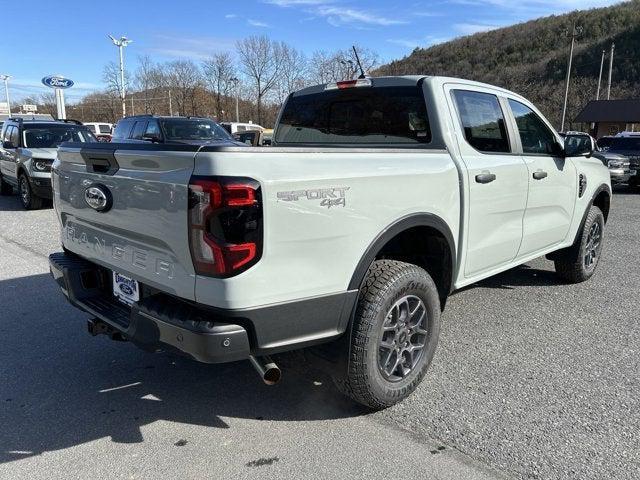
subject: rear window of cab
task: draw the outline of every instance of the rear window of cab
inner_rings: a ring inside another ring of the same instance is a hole
[[[327,90],[316,93],[294,95],[290,97],[284,108],[279,121],[275,139],[278,144],[374,144],[382,145],[415,144],[425,144],[431,142],[431,132],[422,89],[417,86],[362,87]]]

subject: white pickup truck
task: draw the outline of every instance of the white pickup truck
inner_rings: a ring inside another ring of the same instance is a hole
[[[566,282],[581,282],[592,276],[600,258],[611,193],[608,169],[592,156],[589,142],[566,142],[532,104],[515,93],[487,85],[452,78],[410,76],[361,79],[311,87],[291,94],[283,106],[270,148],[141,144],[62,144],[53,169],[54,204],[62,227],[63,252],[50,256],[51,272],[70,302],[90,315],[89,331],[131,341],[146,349],[170,349],[209,363],[250,359],[268,384],[277,381],[281,373],[268,355],[306,347],[324,359],[341,390],[370,408],[384,408],[407,397],[423,379],[437,347],[441,311],[451,291],[545,255],[554,260],[557,272]]]

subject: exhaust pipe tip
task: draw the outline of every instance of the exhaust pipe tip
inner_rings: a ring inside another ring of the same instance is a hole
[[[259,357],[250,356],[249,358],[252,364],[266,385],[276,385],[280,380],[282,375],[280,369],[271,358],[267,356]]]

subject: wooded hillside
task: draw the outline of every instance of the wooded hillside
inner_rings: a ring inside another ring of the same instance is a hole
[[[425,49],[417,48],[409,56],[383,66],[376,71],[376,75],[414,74],[447,75],[485,82],[504,87],[521,94],[534,102],[559,129],[561,116],[570,39],[565,32],[570,32],[574,21],[584,29],[577,41],[574,54],[567,118],[570,122],[590,99],[595,99],[602,51],[607,50],[600,97],[605,99],[608,68],[608,57],[611,43],[615,42],[613,77],[611,98],[640,98],[640,0],[634,0],[611,7],[572,12],[565,15],[546,17],[509,27],[464,37]]]

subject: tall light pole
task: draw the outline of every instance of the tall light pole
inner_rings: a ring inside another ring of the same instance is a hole
[[[239,80],[237,77],[233,77],[229,80],[233,83],[234,83],[235,89],[235,107],[236,119],[236,123],[239,123]]]
[[[339,62],[343,65],[347,67],[347,74],[349,81],[353,78],[355,70],[354,62],[352,60],[348,59],[340,59]]]
[[[4,80],[5,94],[6,100],[8,111],[9,109],[9,114],[11,113],[11,109],[10,102],[8,84],[8,79],[11,78],[9,75],[3,74],[4,75],[0,75],[0,80]]]
[[[572,27],[571,38],[571,44],[567,70],[566,85],[564,101],[563,110],[562,116],[561,127],[560,131],[564,131],[564,127],[565,123],[569,89],[571,72],[573,54],[576,36],[577,37],[582,34],[582,27],[576,27],[574,23]]]
[[[596,98],[596,100],[599,100],[601,85],[602,75],[605,56],[605,50],[602,50],[601,64],[600,67],[598,82]]]
[[[607,100],[610,100],[611,87],[612,79],[613,57],[614,55],[615,43],[612,43],[611,48],[609,63],[608,83],[607,92]]]
[[[124,47],[128,46],[132,41],[124,36],[122,36],[119,40],[110,35],[107,36],[112,40],[113,44],[119,48],[120,71],[121,89],[122,112],[122,116],[125,117],[126,115],[125,92],[124,64],[123,51]]]

